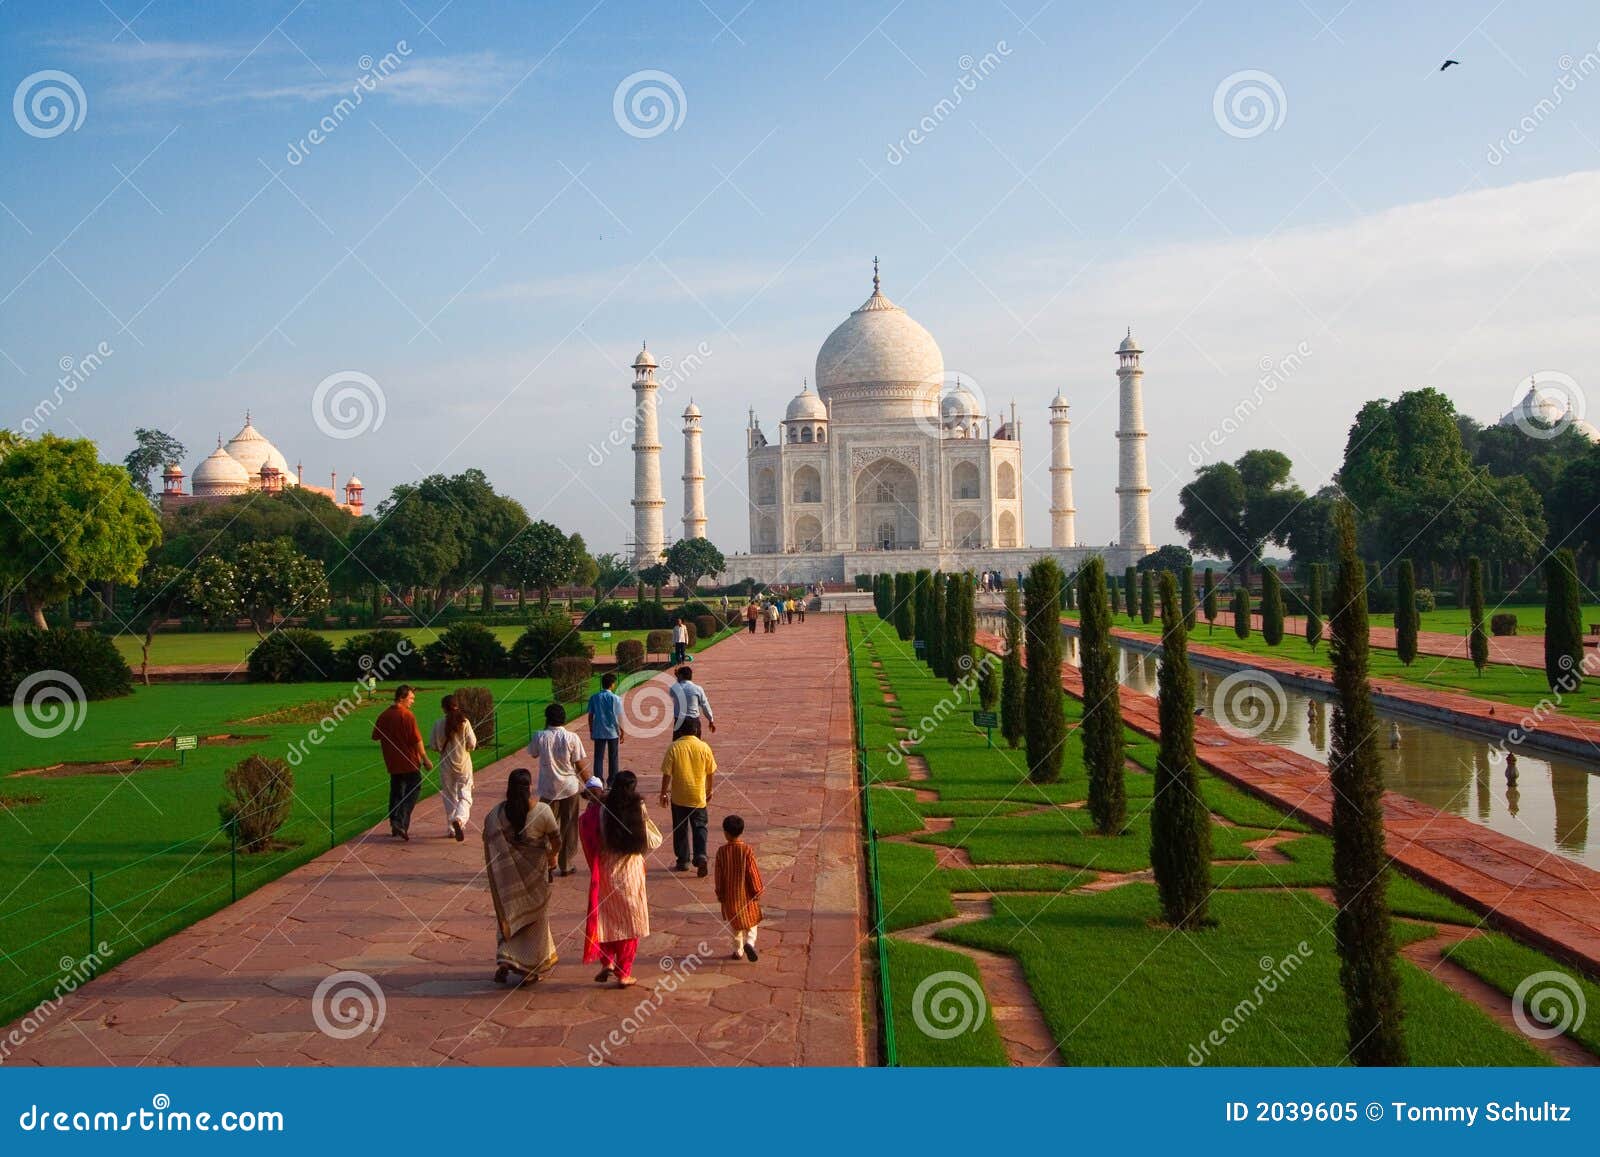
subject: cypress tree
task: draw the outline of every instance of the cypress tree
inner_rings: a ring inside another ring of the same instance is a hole
[[[1324,633],[1323,615],[1323,566],[1319,563],[1313,563],[1310,567],[1308,583],[1306,627],[1306,642],[1314,650],[1321,641]]]
[[[1029,571],[1026,588],[1025,621],[1026,670],[1024,735],[1030,779],[1036,783],[1054,783],[1060,776],[1066,728],[1061,680],[1062,646],[1058,607],[1062,574],[1055,560],[1047,556],[1035,562]]]
[[[966,574],[951,574],[945,578],[945,606],[944,625],[945,639],[941,646],[941,658],[946,681],[953,685],[961,680],[971,668],[971,650],[966,641],[966,616],[962,605],[966,590]]]
[[[1165,920],[1177,929],[1193,929],[1207,925],[1211,853],[1208,811],[1201,798],[1195,753],[1194,728],[1194,691],[1188,663],[1186,633],[1180,616],[1176,614],[1177,596],[1171,574],[1162,574],[1162,658],[1158,674],[1158,703],[1160,734],[1151,817],[1151,859]]]
[[[1498,594],[1504,591],[1503,565],[1499,559],[1492,559],[1490,565],[1491,588],[1494,593]]]
[[[1394,619],[1397,653],[1402,663],[1408,666],[1416,659],[1420,618],[1417,610],[1414,568],[1411,559],[1400,560],[1397,573]]]
[[[963,576],[964,588],[962,598],[963,632],[963,654],[975,662],[979,655],[976,639],[977,627],[976,602],[977,586],[976,577],[969,572]]]
[[[1140,594],[1140,618],[1143,623],[1148,624],[1154,620],[1155,610],[1154,573],[1150,569],[1142,572]]]
[[[1192,632],[1196,624],[1196,610],[1194,593],[1194,570],[1192,565],[1183,567],[1181,578],[1180,607],[1184,619],[1186,632]]]
[[[924,633],[925,645],[924,656],[930,671],[937,676],[943,676],[945,672],[944,652],[948,639],[948,624],[946,620],[945,591],[945,577],[942,572],[936,571],[931,575],[928,598],[929,614],[929,629]]]
[[[1335,892],[1335,936],[1341,962],[1340,979],[1346,1003],[1347,1036],[1351,1058],[1359,1065],[1404,1065],[1407,1058],[1398,966],[1386,894],[1388,877],[1382,807],[1383,771],[1377,744],[1378,722],[1372,706],[1368,672],[1369,635],[1365,569],[1357,553],[1354,517],[1348,502],[1339,503],[1334,518],[1340,564],[1333,599],[1330,648],[1337,699],[1333,715],[1328,758],[1332,791]]]
[[[1083,716],[1079,731],[1083,747],[1083,758],[1089,781],[1087,806],[1098,832],[1107,836],[1121,833],[1126,823],[1126,804],[1123,736],[1116,654],[1111,639],[1112,617],[1106,594],[1104,561],[1096,555],[1080,571],[1078,587],[1080,614],[1080,661],[1083,684]]]
[[[931,608],[931,572],[927,569],[918,569],[913,576],[913,597],[915,625],[914,638],[924,640],[924,660],[927,654],[926,643],[929,630],[933,627]]]
[[[1262,606],[1262,632],[1265,640],[1271,647],[1281,644],[1284,634],[1284,622],[1285,612],[1281,581],[1275,567],[1265,566],[1262,572],[1263,589]]]
[[[1136,567],[1130,566],[1125,568],[1123,579],[1125,610],[1130,620],[1134,619],[1138,613],[1137,597],[1138,584]]]
[[[1544,567],[1546,591],[1545,664],[1547,680],[1552,691],[1572,692],[1581,686],[1583,652],[1580,589],[1573,550],[1564,547],[1546,559]]]
[[[1489,659],[1489,646],[1484,624],[1484,598],[1481,561],[1476,555],[1468,559],[1465,585],[1470,623],[1469,654],[1480,676]]]
[[[1025,679],[1021,660],[1023,651],[1022,608],[1017,584],[1009,580],[1005,585],[1005,606],[1004,627],[1005,649],[1002,659],[1001,722],[1002,734],[1010,748],[1016,748],[1023,737],[1025,706]]]
[[[1203,587],[1203,610],[1208,623],[1208,634],[1214,630],[1214,622],[1218,615],[1218,599],[1214,571],[1212,567],[1207,567],[1204,572]]]
[[[1110,611],[1114,614],[1120,611],[1120,607],[1117,584],[1114,579],[1108,578],[1108,602]]]
[[[893,601],[892,616],[897,635],[903,641],[913,640],[915,629],[913,592],[913,576],[907,572],[897,572],[893,579]]]
[[[1236,636],[1241,639],[1247,639],[1251,633],[1251,596],[1247,586],[1242,584],[1234,588],[1232,609]]]

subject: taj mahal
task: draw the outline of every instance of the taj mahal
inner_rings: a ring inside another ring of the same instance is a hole
[[[1053,556],[1069,571],[1097,553],[1116,571],[1151,553],[1141,351],[1130,330],[1116,349],[1119,402],[1118,542],[1094,548],[1077,541],[1067,399],[1059,390],[1049,404],[1051,535],[1050,546],[1030,546],[1023,540],[1023,425],[1016,415],[990,417],[970,388],[947,380],[943,355],[933,336],[884,294],[875,258],[871,295],[828,336],[817,355],[814,382],[792,398],[770,438],[752,409],[746,425],[749,553],[729,554],[723,582],[751,577],[762,583],[844,581],[857,574],[921,569],[1021,571],[1043,555]],[[656,562],[667,544],[661,481],[657,362],[646,348],[634,359],[634,566]],[[691,401],[683,413],[683,537],[706,537],[701,410]]]

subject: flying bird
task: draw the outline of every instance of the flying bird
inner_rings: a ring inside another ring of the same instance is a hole
[[[1452,59],[1446,59],[1440,67],[1439,71],[1444,71],[1450,67],[1455,65],[1459,65],[1459,61]]]

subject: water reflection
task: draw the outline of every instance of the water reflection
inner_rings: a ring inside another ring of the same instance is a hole
[[[1526,752],[1515,754],[1511,768],[1485,739],[1380,712],[1380,752],[1389,789],[1519,840],[1600,869],[1600,840],[1589,840],[1589,795],[1594,774],[1579,765]],[[1196,667],[1196,704],[1206,715],[1219,720],[1247,718],[1251,735],[1326,763],[1330,705],[1326,700],[1286,687],[1282,699],[1250,688],[1229,696],[1222,675]],[[1125,686],[1154,696],[1158,656],[1119,649],[1119,678]],[[1067,662],[1079,665],[1078,639],[1068,635],[1063,646]]]

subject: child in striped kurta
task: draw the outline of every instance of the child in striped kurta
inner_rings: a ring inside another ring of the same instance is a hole
[[[726,843],[718,851],[715,864],[715,891],[734,940],[733,959],[757,960],[756,939],[762,913],[759,901],[763,886],[753,849],[741,839],[745,825],[741,817],[729,814],[722,823]]]

